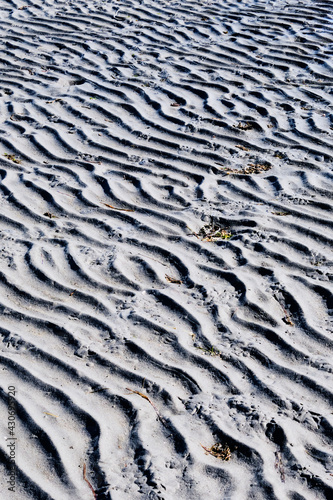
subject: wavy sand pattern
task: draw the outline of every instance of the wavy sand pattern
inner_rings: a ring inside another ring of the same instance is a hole
[[[333,18],[330,1],[181,1],[147,0],[109,1],[1,0],[0,164],[1,382],[1,430],[6,437],[7,386],[16,387],[17,493],[7,492],[8,452],[5,439],[0,440],[1,487],[6,499],[182,499],[333,499],[332,271],[333,115]],[[231,460],[223,460],[204,451],[219,442],[230,450]]]

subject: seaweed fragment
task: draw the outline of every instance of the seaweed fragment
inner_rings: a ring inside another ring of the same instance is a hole
[[[284,468],[282,462],[281,455],[279,452],[275,452],[275,467],[280,474],[281,480],[283,482],[285,482],[285,475]]]
[[[51,416],[55,418],[58,418],[58,416],[53,414],[49,412],[44,411],[43,413],[47,415]]]
[[[130,212],[134,212],[134,210],[132,209],[128,209],[115,207],[109,204],[104,203],[102,204],[109,208],[113,210],[122,211]]]
[[[270,170],[273,166],[268,162],[265,162],[261,163],[251,163],[247,165],[249,166],[239,169],[234,169],[226,167],[223,167],[222,171],[223,170],[224,170],[226,174],[243,174],[247,175],[254,174],[259,174],[266,171]]]
[[[180,280],[176,278],[174,278],[166,274],[165,275],[166,280],[170,283],[178,284],[182,284],[183,283],[182,280]]]
[[[279,299],[275,293],[274,296],[275,299],[279,304],[283,311],[285,315],[282,319],[283,322],[290,326],[295,326],[292,320],[290,315]]]
[[[223,228],[219,226],[216,224],[209,224],[204,226],[199,230],[198,235],[202,241],[209,242],[211,242],[230,239],[233,236],[229,229]]]
[[[154,409],[156,413],[158,418],[165,427],[167,427],[167,423],[160,413],[156,406],[155,405],[148,396],[138,391],[127,388],[125,389],[131,392],[130,393],[139,395],[140,396],[151,404]]]
[[[49,212],[45,212],[43,215],[49,218],[56,218],[58,217]]]
[[[17,159],[13,154],[4,153],[4,156],[9,160],[17,164],[21,164],[21,160]]]
[[[219,350],[213,346],[212,346],[208,349],[209,348],[197,347],[197,348],[201,350],[206,354],[210,355],[211,356],[219,356],[221,354]]]
[[[215,457],[224,461],[229,461],[231,458],[231,452],[229,446],[226,444],[216,443],[210,448],[205,447],[201,444],[202,448],[205,450],[206,454],[209,454]]]
[[[83,478],[87,483],[92,492],[95,499],[97,499],[97,495],[92,485],[88,479],[86,475],[86,465],[84,462],[83,467]]]
[[[235,127],[241,130],[250,130],[254,128],[252,124],[248,122],[239,122]]]

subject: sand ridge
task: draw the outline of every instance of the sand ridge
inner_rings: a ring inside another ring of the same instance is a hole
[[[332,415],[332,369],[333,163],[332,119],[333,47],[331,2],[303,0],[185,1],[10,1],[0,0],[0,216],[1,406],[0,481],[3,499],[189,499],[331,499],[333,494]],[[7,490],[11,468],[8,445],[9,387],[15,387],[16,492]]]

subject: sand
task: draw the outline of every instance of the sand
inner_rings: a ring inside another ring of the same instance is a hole
[[[332,407],[333,149],[333,47],[332,2],[307,0],[181,1],[148,0],[110,1],[0,0],[0,179],[0,227],[1,393],[0,496],[6,500],[50,499],[59,500],[132,500],[333,499]]]

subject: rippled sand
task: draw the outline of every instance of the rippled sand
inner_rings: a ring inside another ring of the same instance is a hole
[[[214,500],[277,499],[308,500],[333,498],[332,403],[333,153],[333,46],[332,1],[200,1],[0,1],[0,218],[1,404],[0,481],[2,499],[107,500]],[[16,492],[8,490],[10,467],[8,441],[8,387],[15,387]]]

